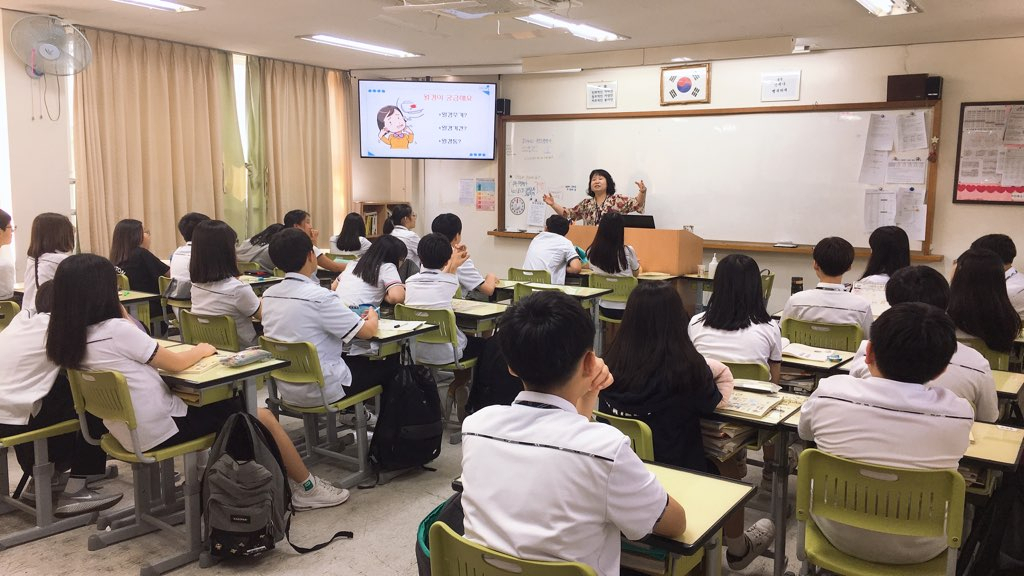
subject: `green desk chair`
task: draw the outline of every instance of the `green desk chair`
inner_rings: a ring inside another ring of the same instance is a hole
[[[286,411],[301,415],[304,426],[306,456],[321,456],[333,459],[356,468],[354,472],[340,479],[340,485],[347,488],[353,486],[368,477],[371,472],[369,460],[369,441],[367,433],[367,418],[364,403],[382,394],[383,390],[380,385],[330,403],[325,394],[325,382],[316,348],[308,342],[284,342],[260,336],[260,346],[271,353],[277,359],[289,361],[289,366],[272,371],[270,375],[275,381],[298,385],[307,385],[319,387],[322,404],[313,407],[298,406],[281,399],[281,408]],[[357,456],[353,457],[343,453],[339,443],[336,412],[353,407],[356,418],[355,434]],[[326,415],[326,438],[321,443],[319,418]]]
[[[236,352],[240,349],[236,327],[234,319],[226,315],[207,316],[193,313],[189,310],[181,310],[179,319],[181,326],[182,341],[187,344],[207,343],[218,349]]]
[[[596,576],[594,569],[581,563],[530,561],[504,554],[472,542],[457,534],[446,523],[436,522],[429,529],[430,559],[431,573],[440,576],[503,576],[507,575],[534,576]]]
[[[798,529],[798,556],[804,563],[802,574],[809,574],[812,566],[851,576],[955,575],[958,550],[961,544],[965,491],[965,479],[955,470],[911,470],[866,464],[833,456],[815,449],[802,451],[799,460],[796,515],[800,525]],[[821,532],[811,515],[856,527],[896,536],[946,537],[948,551],[927,562],[910,565],[884,565],[849,556],[836,549]]]
[[[591,274],[589,278],[589,288],[612,289],[612,293],[601,297],[601,303],[607,302],[626,303],[630,294],[637,285],[637,278],[630,276],[614,276],[598,274]],[[610,323],[617,324],[621,323],[622,319],[615,319],[607,317],[599,313],[599,320]]]
[[[180,328],[177,316],[181,310],[187,310],[191,308],[191,300],[174,299],[164,296],[171,282],[171,278],[162,275],[158,279],[158,285],[161,296],[161,308],[164,312],[163,320],[170,326]],[[172,313],[166,312],[169,306]]]
[[[172,548],[183,551],[161,561],[143,564],[140,571],[141,576],[151,576],[165,573],[198,560],[201,552],[201,481],[197,468],[197,453],[212,447],[216,434],[210,434],[197,439],[165,448],[141,452],[138,448],[137,421],[126,379],[120,372],[68,370],[70,384],[83,435],[89,443],[98,444],[112,458],[132,464],[135,508],[133,522],[117,528],[92,534],[87,542],[90,552],[139,536],[157,531],[163,531],[182,540]],[[168,474],[167,470],[173,470],[173,459],[183,455],[184,495],[184,510],[163,515],[157,513],[153,507],[154,499],[150,490],[161,485],[152,480],[163,469],[165,503],[174,509],[175,493],[172,474]],[[105,434],[98,441],[90,436],[86,422],[86,412],[102,419],[126,424],[132,439],[133,450],[126,449],[111,434]],[[183,530],[174,527],[183,517],[185,525]]]
[[[118,290],[122,291],[126,291],[131,290],[130,282],[126,274],[118,274],[117,276]]]
[[[653,461],[654,457],[652,432],[648,425],[641,420],[615,416],[604,412],[594,411],[594,416],[599,422],[603,421],[617,429],[629,438],[634,452],[643,460]]]
[[[1009,364],[1010,354],[1007,352],[1001,352],[995,351],[988,347],[982,339],[978,338],[962,338],[958,341],[976,350],[990,362],[991,369],[1005,371],[1009,370]]]
[[[784,318],[781,327],[782,336],[793,342],[816,347],[852,352],[856,352],[863,338],[863,333],[861,327],[855,324],[835,324],[803,321],[792,318]]]
[[[14,317],[16,315],[20,312],[21,308],[15,301],[0,301],[0,332],[10,324]]]
[[[549,287],[532,286],[525,284],[516,284],[513,289],[513,302],[515,303],[537,291],[558,291],[558,288],[553,286]]]
[[[281,269],[277,267],[276,266],[273,270],[273,276],[276,277],[284,277],[286,273]]]
[[[770,272],[767,268],[761,271],[761,284],[765,303],[767,303],[770,297],[775,278],[775,274]]]
[[[55,519],[53,498],[47,498],[50,485],[55,473],[54,463],[50,461],[48,453],[48,439],[65,434],[73,434],[79,432],[79,421],[69,420],[33,431],[11,436],[0,438],[0,515],[16,509],[34,516],[35,526],[0,535],[0,551],[56,534],[94,523],[100,513],[96,512],[63,519]],[[22,444],[32,442],[35,458],[35,464],[32,471],[34,483],[42,493],[37,496],[35,508],[11,496],[9,490],[8,450]]]
[[[512,281],[527,282],[532,282],[544,284],[551,284],[551,275],[549,271],[545,270],[536,270],[513,268],[508,268],[508,280]]]
[[[237,261],[237,267],[240,273],[253,272],[258,272],[262,270],[261,266],[258,262],[246,261]]]
[[[763,364],[757,363],[733,362],[721,362],[729,368],[733,378],[753,380],[767,382],[771,382],[771,376],[769,368]]]

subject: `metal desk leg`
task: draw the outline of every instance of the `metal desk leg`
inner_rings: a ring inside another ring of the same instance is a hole
[[[251,376],[244,379],[242,383],[246,412],[254,416],[257,416],[257,404],[256,400],[257,396],[257,390],[256,377]]]
[[[722,572],[722,553],[721,546],[723,533],[720,528],[718,533],[708,540],[705,546],[705,554],[704,558],[705,572],[705,576],[721,576]]]
[[[595,329],[594,343],[593,345],[595,353],[599,356],[602,352],[603,338],[603,333],[601,323],[599,317],[599,307],[598,300],[595,299],[591,301],[592,318]]]
[[[786,554],[785,550],[786,536],[786,511],[788,499],[788,478],[789,474],[788,453],[788,438],[789,434],[784,428],[779,431],[776,444],[775,467],[773,478],[773,504],[772,517],[775,525],[774,560],[773,576],[784,576],[786,568]]]

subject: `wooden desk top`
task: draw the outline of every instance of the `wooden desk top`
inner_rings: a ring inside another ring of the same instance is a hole
[[[556,289],[566,294],[581,300],[586,300],[595,298],[609,294],[614,291],[610,289],[604,289],[576,286],[569,286],[548,284],[536,283],[526,283],[532,287],[551,289]]]
[[[1024,384],[1024,374],[997,370],[993,370],[992,373],[995,382],[997,393],[1000,397],[1016,398]]]
[[[975,422],[972,427],[972,432],[975,442],[970,445],[964,455],[964,459],[981,463],[1016,469],[1021,461],[1022,447],[1024,443],[1024,429],[1020,429],[999,425],[980,422]]]
[[[838,361],[822,361],[808,360],[787,355],[783,352],[782,361],[782,365],[813,371],[827,371],[835,369],[848,362],[855,356],[855,352],[851,352],[838,350],[830,350],[842,358]]]
[[[716,419],[720,419],[749,425],[758,428],[771,429],[789,425],[788,421],[793,415],[798,413],[803,402],[809,397],[790,393],[780,392],[769,396],[782,398],[782,402],[761,418],[746,416],[734,413],[726,413],[715,411]]]
[[[452,299],[452,306],[453,310],[457,316],[475,320],[479,320],[493,318],[501,316],[507,309],[508,305],[480,301],[457,299]]]
[[[268,373],[272,370],[288,366],[291,362],[275,359],[268,360],[239,367],[216,366],[200,374],[184,374],[160,371],[160,375],[167,384],[176,385],[192,388],[205,388],[241,380],[250,377]],[[173,351],[177,352],[189,349],[193,346],[185,343],[173,347]],[[229,355],[229,352],[218,352],[219,355]]]

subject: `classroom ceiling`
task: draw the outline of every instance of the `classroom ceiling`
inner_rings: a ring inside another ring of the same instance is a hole
[[[518,65],[524,58],[785,36],[818,50],[1024,36],[1024,0],[916,0],[922,14],[879,18],[871,15],[854,0],[478,0],[459,3],[461,11],[495,13],[471,20],[436,14],[427,7],[394,8],[404,3],[400,0],[181,0],[205,10],[187,13],[160,12],[104,0],[0,0],[0,8],[57,15],[77,24],[346,70]],[[596,43],[515,20],[514,16],[538,11],[564,16],[629,37],[622,41]],[[424,55],[417,58],[390,58],[306,42],[295,37],[317,33],[335,35]],[[406,0],[406,4],[442,3],[446,0]],[[451,74],[467,73],[453,67]]]

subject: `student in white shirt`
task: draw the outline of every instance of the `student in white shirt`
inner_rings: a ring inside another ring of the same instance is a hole
[[[170,260],[170,269],[169,273],[171,278],[184,285],[191,282],[190,267],[192,248],[192,238],[195,228],[199,223],[210,219],[207,215],[195,212],[190,212],[181,217],[178,223],[178,230],[185,242],[184,246],[179,246],[172,254]],[[186,297],[187,290],[182,289],[182,297]]]
[[[510,371],[522,378],[525,388],[511,406],[491,405],[467,417],[463,425],[463,507],[466,538],[499,551],[526,559],[580,562],[591,566],[601,576],[619,575],[620,533],[633,541],[652,532],[672,538],[683,533],[686,523],[685,512],[632,451],[629,439],[613,427],[589,421],[600,391],[613,383],[608,368],[591,350],[594,332],[592,320],[574,299],[559,292],[539,292],[512,306],[500,320],[497,334]]]
[[[950,297],[948,311],[958,330],[957,338],[976,338],[982,340],[991,350],[999,352],[1011,352],[1015,339],[1021,332],[1022,320],[1010,302],[1005,285],[1002,260],[996,252],[982,248],[971,248],[956,258],[954,274],[950,284]]]
[[[491,273],[482,275],[471,259],[467,259],[458,269],[456,274],[464,297],[474,290],[490,297],[494,292],[498,277]],[[433,221],[431,227],[433,233],[442,235],[448,239],[452,245],[454,251],[468,250],[462,242],[462,221],[457,215],[450,213],[445,213],[437,216]]]
[[[618,276],[638,276],[641,271],[641,266],[634,248],[624,243],[624,223],[621,215],[617,212],[608,212],[601,218],[592,244],[587,250],[587,255],[592,271],[599,274]],[[602,299],[599,303],[602,313],[607,317],[615,319],[621,319],[626,303],[618,302],[607,302]]]
[[[0,387],[0,437],[30,432],[68,420],[77,420],[67,377],[46,357],[45,342],[53,301],[53,281],[46,281],[36,291],[36,313],[24,310],[15,316],[9,326],[0,333]],[[80,431],[54,437],[48,439],[48,455],[58,475],[71,469],[68,484],[60,495],[54,511],[56,516],[63,517],[106,509],[116,505],[122,498],[122,494],[105,494],[86,488],[88,481],[105,476],[106,454],[100,447],[87,443]],[[35,460],[32,442],[15,446],[17,460],[26,474],[33,475]],[[98,419],[90,418],[90,431],[96,435],[103,431]],[[31,492],[35,498],[35,486],[33,481]]]
[[[54,213],[41,213],[33,220],[24,279],[23,308],[35,312],[35,294],[38,286],[53,278],[58,265],[69,256],[74,247],[74,229],[69,219],[65,215]]]
[[[334,261],[330,256],[317,246],[319,234],[319,230],[313,228],[310,214],[303,210],[298,209],[287,212],[283,220],[284,228],[298,228],[307,234],[310,238],[313,244],[313,249],[317,259],[318,266],[332,272],[339,273],[345,269],[346,264]]]
[[[1003,265],[1007,293],[1012,305],[1020,317],[1024,320],[1024,274],[1019,273],[1013,266],[1013,262],[1017,254],[1017,250],[1013,241],[1010,237],[1004,234],[991,234],[980,237],[971,244],[971,248],[981,248],[988,249],[999,255]]]
[[[417,266],[421,266],[418,253],[418,244],[421,238],[412,230],[416,227],[417,216],[409,205],[403,204],[392,207],[390,217],[384,222],[383,231],[385,235],[390,234],[403,241],[407,247],[408,251],[407,259]]]
[[[348,267],[339,277],[335,289],[344,304],[350,308],[368,304],[377,307],[383,302],[394,305],[405,301],[405,286],[399,275],[398,269],[407,254],[406,246],[399,240],[391,236],[381,236],[358,261]]]
[[[360,257],[365,254],[372,244],[366,237],[365,222],[362,215],[353,211],[345,217],[342,228],[338,235],[331,237],[330,242],[332,253],[336,249],[338,254]]]
[[[178,372],[217,352],[210,344],[201,344],[179,353],[162,347],[129,320],[117,297],[117,281],[114,267],[107,259],[91,254],[70,256],[59,267],[54,279],[54,307],[46,337],[46,355],[52,362],[66,369],[111,370],[123,373],[128,385],[137,422],[138,448],[142,451],[164,448],[218,432],[229,415],[241,409],[241,404],[234,399],[199,407],[185,405],[164,383],[157,370]],[[297,510],[339,505],[349,498],[347,493],[310,474],[288,436],[269,410],[263,408],[258,411],[258,418],[269,430],[280,452],[289,478],[293,483],[292,504]],[[130,452],[133,448],[131,436],[123,423],[103,421],[111,435]]]
[[[924,303],[901,303],[884,312],[874,324],[865,357],[871,376],[864,380],[846,375],[833,376],[823,380],[802,407],[799,431],[800,438],[814,441],[820,450],[845,458],[884,466],[918,469],[955,469],[968,446],[973,414],[970,404],[949,390],[922,385],[933,380],[945,370],[956,349],[955,326],[942,310]],[[946,550],[946,537],[897,536],[860,529],[816,517],[816,523],[829,541],[844,553],[875,562],[894,564],[910,564],[928,561]]]
[[[545,231],[534,237],[529,246],[523,264],[523,269],[534,270],[546,270],[550,273],[552,284],[562,285],[565,281],[566,272],[578,274],[582,269],[582,262],[572,242],[565,237],[568,232],[570,225],[569,220],[555,213],[546,220]]]
[[[837,237],[827,237],[817,243],[813,251],[814,269],[819,281],[816,288],[800,292],[791,296],[787,302],[782,314],[782,319],[791,318],[805,321],[835,324],[856,324],[860,326],[865,339],[869,338],[871,324],[873,316],[870,303],[866,298],[849,293],[842,281],[842,275],[849,271],[854,259],[854,248],[847,240]]]
[[[270,241],[276,233],[285,228],[283,224],[275,223],[268,226],[263,230],[240,244],[236,250],[236,256],[239,262],[254,262],[259,264],[261,271],[270,273],[274,271],[274,266],[269,256],[268,250]]]
[[[316,348],[325,382],[323,397],[319,388],[313,385],[300,385],[278,382],[278,389],[283,399],[292,404],[311,407],[321,405],[325,399],[329,404],[379,384],[374,375],[367,377],[354,373],[342,358],[343,346],[358,337],[366,340],[376,334],[378,326],[378,316],[372,308],[368,309],[362,318],[350,310],[341,300],[337,293],[323,287],[312,276],[316,272],[317,260],[312,243],[308,236],[292,229],[286,229],[275,236],[270,245],[270,254],[276,266],[286,272],[284,280],[266,290],[263,297],[263,323],[265,337],[286,342],[309,342]]]
[[[894,272],[910,265],[910,254],[909,239],[905,231],[897,226],[882,226],[874,230],[869,237],[870,257],[864,272],[858,282],[881,284],[885,284]]]
[[[224,315],[232,317],[238,337],[238,342],[241,349],[257,345],[257,334],[252,319],[260,319],[260,301],[251,286],[240,281],[235,251],[236,233],[227,223],[219,220],[208,220],[200,223],[194,231],[190,271],[192,280],[191,295],[192,303],[191,312],[200,315],[215,316]]]
[[[10,214],[0,208],[0,300],[9,300],[13,298],[15,279],[16,275],[13,254],[3,254],[2,247],[12,245],[15,228]]]

